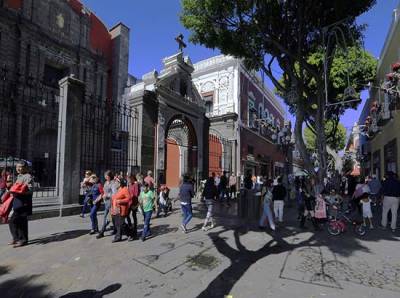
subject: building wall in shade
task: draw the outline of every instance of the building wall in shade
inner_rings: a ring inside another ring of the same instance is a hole
[[[97,97],[106,97],[115,102],[119,101],[123,93],[123,89],[127,83],[128,58],[124,54],[123,64],[115,53],[126,53],[129,46],[129,29],[121,24],[125,30],[121,30],[120,35],[113,36],[97,15],[92,13],[77,0],[5,0],[0,8],[0,65],[7,69],[8,76],[13,79],[30,78],[56,87],[59,77],[72,74],[86,83],[87,93]],[[128,43],[115,45],[113,40],[122,36]],[[49,72],[55,73],[53,82],[46,82]],[[114,64],[120,65],[117,69],[112,68]]]

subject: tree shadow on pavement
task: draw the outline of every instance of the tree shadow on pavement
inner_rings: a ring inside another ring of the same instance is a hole
[[[1,264],[0,269],[0,276],[4,275],[10,272],[10,267],[8,266],[2,266]]]
[[[153,237],[160,235],[166,235],[164,234],[175,233],[177,230],[178,232],[178,227],[170,227],[172,226],[165,224],[161,224],[163,225],[157,225],[151,226],[151,232]]]
[[[59,233],[55,233],[48,236],[35,239],[29,241],[29,244],[39,244],[44,245],[53,242],[59,242],[74,239],[80,237],[89,233],[89,230],[74,230],[70,231],[67,231]]]
[[[31,276],[21,277],[10,279],[0,283],[0,289],[1,297],[5,298],[10,297],[52,297],[47,290],[48,286],[44,284],[35,284],[31,282],[37,278],[41,275],[29,275]]]
[[[258,261],[268,256],[289,252],[302,247],[316,247],[325,246],[333,252],[342,256],[347,257],[358,251],[370,252],[368,247],[362,242],[384,240],[399,241],[393,234],[387,233],[378,233],[367,235],[360,239],[350,230],[346,233],[336,237],[328,235],[327,231],[305,231],[298,228],[298,221],[287,222],[285,227],[280,227],[277,232],[269,234],[272,239],[258,250],[249,250],[241,241],[241,236],[245,235],[251,231],[261,235],[265,234],[265,230],[257,229],[256,223],[251,224],[241,223],[232,225],[232,221],[224,221],[222,217],[218,224],[222,229],[208,234],[219,253],[230,260],[230,266],[223,270],[197,297],[201,298],[218,297],[222,297],[229,294],[235,285],[245,274],[250,267]],[[235,247],[228,244],[226,236],[221,235],[225,232],[233,230]]]
[[[123,286],[119,283],[115,283],[115,284],[110,285],[103,289],[99,291],[92,289],[83,290],[78,292],[73,292],[60,296],[60,298],[71,298],[75,297],[84,298],[89,298],[94,297],[99,298],[113,293],[117,291]]]

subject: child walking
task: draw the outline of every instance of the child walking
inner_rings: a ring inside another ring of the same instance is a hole
[[[363,193],[360,199],[360,204],[362,205],[363,223],[365,227],[366,225],[366,219],[368,219],[370,227],[370,229],[373,229],[372,217],[371,204],[372,201],[371,200],[368,193]]]

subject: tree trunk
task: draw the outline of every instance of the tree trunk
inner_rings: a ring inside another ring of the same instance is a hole
[[[304,111],[298,105],[296,112],[296,119],[294,131],[295,132],[296,144],[297,148],[299,151],[304,163],[305,168],[309,173],[311,176],[315,178],[315,174],[313,162],[311,160],[305,144],[303,138],[303,129],[304,115]]]
[[[316,184],[319,192],[323,189],[323,183],[326,176],[327,168],[327,155],[326,146],[325,123],[325,109],[326,105],[323,90],[320,90],[319,94],[320,94],[318,101],[318,106],[316,118],[316,139],[318,140],[317,145],[317,151],[319,163],[319,166]]]

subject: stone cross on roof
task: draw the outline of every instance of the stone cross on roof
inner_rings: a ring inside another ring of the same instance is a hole
[[[184,37],[182,33],[178,35],[175,39],[178,44],[180,52],[183,52],[183,48],[187,48],[185,47],[187,46],[183,40]]]

